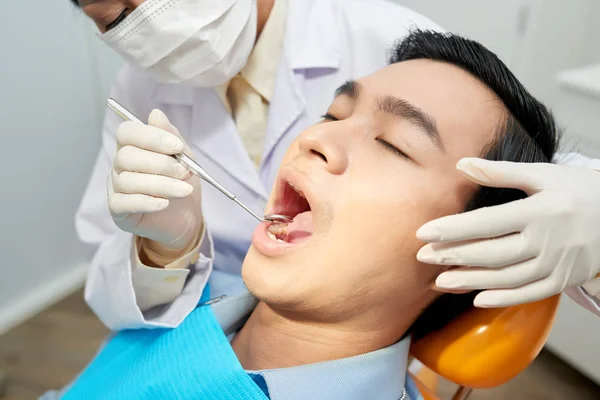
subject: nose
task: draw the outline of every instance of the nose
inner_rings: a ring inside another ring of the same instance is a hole
[[[338,175],[344,173],[348,166],[348,160],[347,135],[343,135],[340,128],[343,122],[328,122],[313,126],[302,133],[299,138],[299,148],[302,155],[314,158],[318,161],[324,163],[328,172]]]

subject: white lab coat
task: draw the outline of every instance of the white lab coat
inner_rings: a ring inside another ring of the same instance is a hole
[[[182,134],[204,168],[221,183],[255,210],[263,209],[283,155],[291,142],[301,131],[319,120],[327,109],[335,91],[344,81],[369,74],[386,65],[389,47],[412,27],[441,30],[432,21],[410,10],[385,1],[363,0],[290,0],[284,48],[270,105],[262,165],[257,173],[239,137],[233,120],[213,88],[192,88],[178,84],[159,84],[142,72],[126,67],[121,71],[111,95],[141,118],[146,118],[154,107],[163,110]],[[107,209],[106,182],[116,148],[115,133],[121,121],[109,112],[104,124],[102,148],[76,218],[76,229],[82,241],[95,245],[98,249],[91,263],[85,294],[87,302],[108,327],[115,329],[139,327],[174,327],[195,307],[209,273],[213,293],[235,293],[242,285],[240,270],[256,221],[209,185],[204,185],[202,191],[203,214],[210,232],[202,246],[200,261],[192,267],[182,292],[175,301],[142,313],[138,306],[132,283],[132,235],[122,232],[114,225]]]

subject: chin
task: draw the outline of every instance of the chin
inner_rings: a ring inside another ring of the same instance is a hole
[[[299,276],[299,269],[280,260],[271,258],[265,256],[255,249],[251,247],[243,264],[241,274],[244,282],[249,292],[255,297],[261,301],[275,308],[291,311],[298,311],[301,306],[306,303],[309,289],[303,285],[304,279]]]
[[[264,300],[269,298],[283,290],[282,285],[276,283],[280,280],[276,276],[280,274],[277,267],[280,261],[267,258],[259,252],[252,246],[251,246],[247,254],[242,267],[241,274],[244,283],[251,294],[260,300]]]

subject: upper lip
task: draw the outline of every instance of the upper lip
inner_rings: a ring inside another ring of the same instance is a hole
[[[278,209],[281,205],[282,198],[286,183],[302,193],[310,207],[311,211],[315,212],[315,194],[309,185],[307,185],[307,180],[305,175],[288,165],[281,169],[279,175],[278,174],[277,186],[273,203],[271,207],[272,208],[271,213],[278,214],[285,213],[286,210]]]

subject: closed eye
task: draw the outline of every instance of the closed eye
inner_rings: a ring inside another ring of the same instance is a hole
[[[105,29],[105,33],[112,29],[119,25],[128,15],[128,10],[126,7],[117,17],[116,19],[106,25]]]
[[[386,149],[390,151],[395,155],[399,156],[412,162],[418,165],[420,165],[416,162],[397,147],[384,139],[380,138],[376,138],[376,141],[382,145]],[[322,122],[331,121],[329,122],[339,121],[338,118],[328,113],[321,116]]]
[[[398,148],[392,144],[385,140],[380,138],[376,138],[376,141],[381,144],[385,148],[392,152],[394,154],[414,162],[411,158]]]
[[[328,113],[325,114],[321,116],[322,120],[326,121],[338,121],[340,120],[336,117]]]

